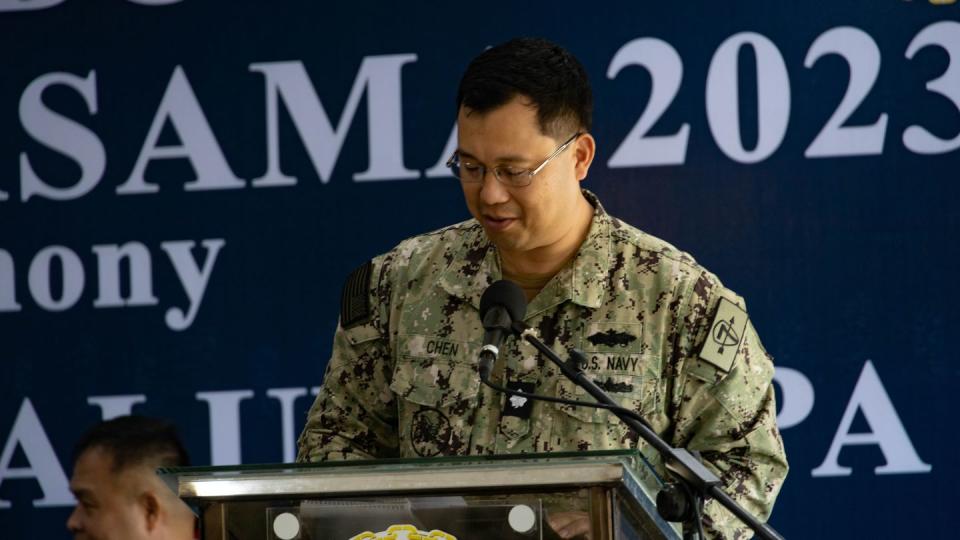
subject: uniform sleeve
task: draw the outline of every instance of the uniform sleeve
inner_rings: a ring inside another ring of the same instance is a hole
[[[339,459],[363,459],[393,457],[398,455],[395,397],[389,387],[394,362],[389,344],[388,313],[390,288],[385,277],[388,257],[381,257],[369,262],[369,277],[356,281],[356,271],[344,288],[340,320],[334,338],[333,349],[319,393],[308,414],[305,427],[298,440],[298,462],[311,462]],[[363,307],[363,288],[368,304]]]
[[[763,521],[768,519],[788,469],[784,448],[776,422],[776,407],[772,384],[773,362],[763,347],[751,322],[747,321],[731,364],[705,361],[704,347],[718,347],[715,334],[719,306],[723,298],[743,310],[743,300],[721,286],[714,276],[704,272],[693,286],[686,309],[681,313],[679,337],[674,367],[681,373],[673,394],[673,445],[701,452],[703,459],[721,479],[726,492],[742,506]],[[754,532],[712,499],[705,506],[705,531],[710,538],[723,539],[750,538]]]

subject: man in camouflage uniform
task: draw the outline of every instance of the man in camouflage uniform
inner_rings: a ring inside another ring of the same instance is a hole
[[[357,269],[344,287],[341,317],[324,382],[299,441],[300,461],[639,448],[662,469],[658,455],[607,411],[535,401],[512,400],[480,383],[476,365],[483,332],[478,310],[480,296],[491,283],[504,277],[521,285],[529,302],[525,321],[563,359],[573,347],[586,353],[585,370],[622,405],[638,412],[672,445],[700,452],[739,504],[766,520],[788,469],[776,421],[771,362],[744,310],[744,302],[685,253],[608,215],[594,195],[580,188],[595,154],[595,142],[590,133],[592,95],[583,67],[566,50],[543,40],[521,39],[492,48],[473,61],[462,79],[458,99],[458,149],[448,164],[460,181],[473,219],[408,240]],[[532,347],[519,339],[508,339],[502,347],[491,379],[512,388],[570,399],[591,400]],[[747,536],[744,526],[715,502],[707,503],[705,525],[710,537],[737,538]]]

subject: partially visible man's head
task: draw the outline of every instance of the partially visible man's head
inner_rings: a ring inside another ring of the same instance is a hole
[[[517,38],[491,48],[478,56],[469,64],[460,82],[457,99],[457,110],[463,107],[472,112],[485,114],[506,104],[518,96],[524,96],[535,109],[541,133],[560,141],[576,131],[588,132],[591,128],[593,107],[591,87],[584,67],[572,54],[558,45],[542,38]]]
[[[75,446],[74,472],[69,484],[78,502],[66,525],[76,538],[93,540],[128,539],[193,538],[194,517],[189,508],[172,493],[155,473],[157,467],[189,465],[188,457],[173,425],[163,420],[138,416],[126,416],[103,422],[90,429]]]

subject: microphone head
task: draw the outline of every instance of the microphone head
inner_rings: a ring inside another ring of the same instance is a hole
[[[521,288],[514,283],[508,280],[499,280],[490,285],[484,292],[480,300],[480,318],[484,319],[488,311],[494,306],[499,305],[506,309],[512,321],[522,321],[526,312],[527,304],[526,298]]]

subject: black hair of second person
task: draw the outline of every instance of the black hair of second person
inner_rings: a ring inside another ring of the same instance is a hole
[[[146,464],[155,467],[189,466],[189,457],[179,437],[175,426],[166,420],[136,415],[119,417],[96,424],[83,435],[74,448],[74,461],[89,449],[98,448],[105,450],[112,456],[112,471],[118,472],[128,467]]]
[[[566,139],[576,131],[590,131],[592,124],[593,103],[591,87],[584,67],[568,50],[543,38],[516,38],[487,50],[471,61],[461,79],[457,97],[457,111],[462,106],[482,115],[505,104],[518,95],[528,98],[536,108],[538,122],[542,133],[558,140]]]

